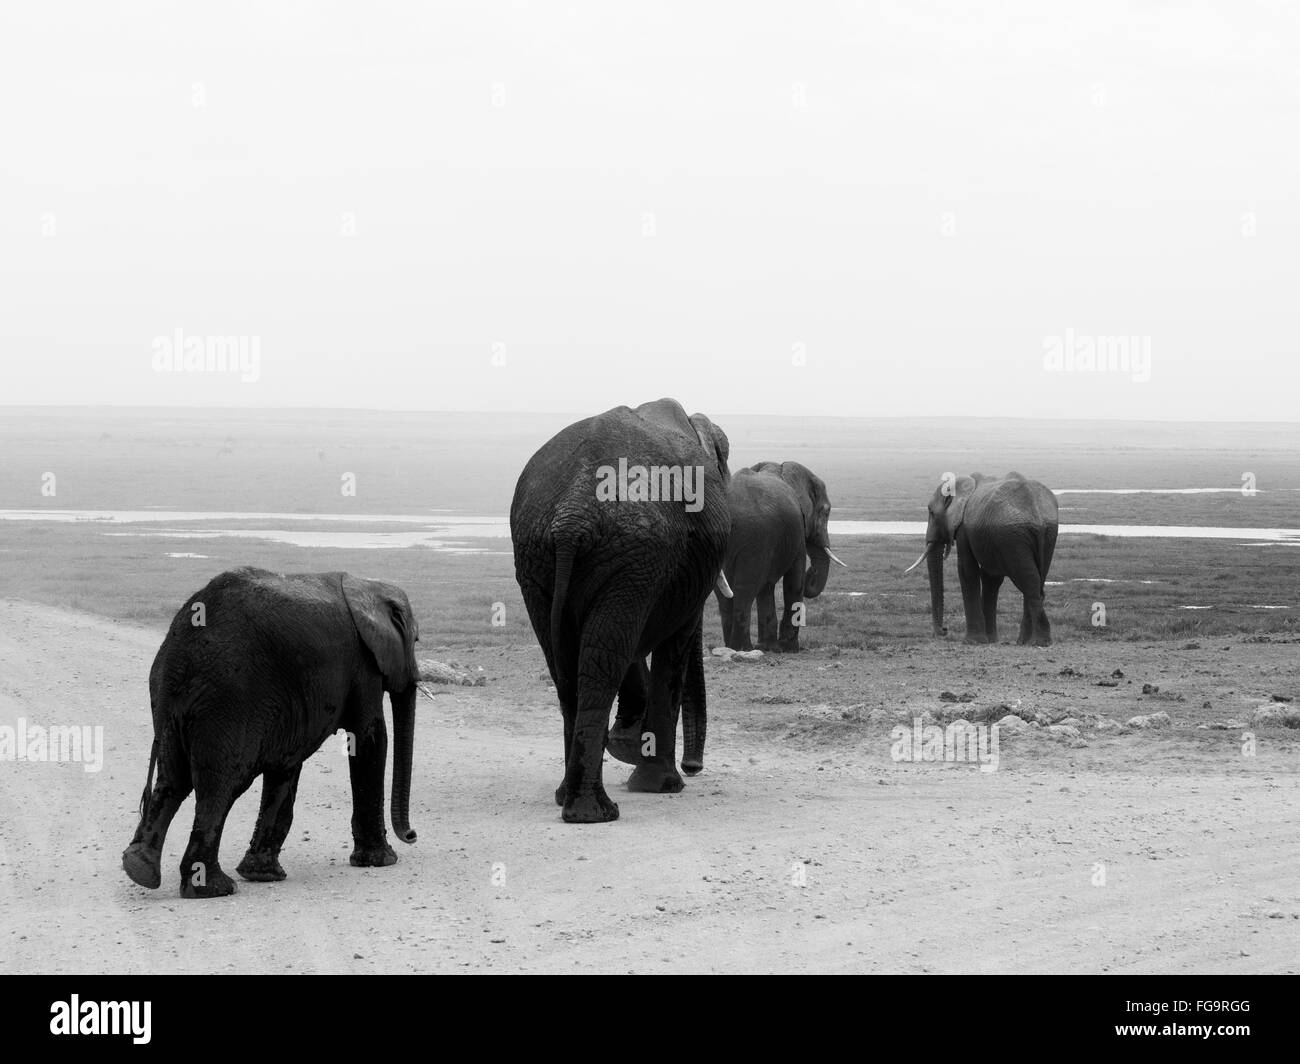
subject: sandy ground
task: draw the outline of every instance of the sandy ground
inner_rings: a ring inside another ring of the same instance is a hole
[[[822,650],[745,665],[709,660],[711,723],[705,772],[676,797],[627,793],[628,767],[609,761],[605,780],[623,815],[614,825],[564,826],[551,796],[560,775],[560,723],[536,647],[431,654],[485,667],[487,687],[451,689],[422,704],[411,820],[421,836],[391,869],[351,869],[347,767],[331,744],[305,765],[281,884],[240,883],[234,898],[190,903],[178,897],[178,864],[191,821],[192,801],[181,808],[165,848],[163,888],[152,893],[127,881],[118,860],[134,829],[151,736],[145,677],[162,632],[28,603],[0,601],[0,724],[103,724],[106,750],[102,772],[71,764],[0,762],[0,972],[847,971],[956,972],[1287,972],[1300,968],[1300,732],[1256,728],[1256,756],[1242,756],[1242,731],[1197,731],[1196,723],[1246,717],[1273,693],[1296,695],[1297,645],[1213,640],[1200,647],[1099,643],[1041,649],[898,643],[858,653]],[[1085,726],[1080,739],[1002,732],[997,772],[965,764],[894,763],[888,717],[943,711],[942,690],[973,698],[963,712],[1002,703],[1049,716],[1103,714],[1118,720],[1163,708],[1176,724],[1163,732],[1101,733]],[[239,801],[227,825],[222,864],[233,871],[252,830],[257,789]],[[1116,688],[1096,685],[1118,668],[1126,675]]]

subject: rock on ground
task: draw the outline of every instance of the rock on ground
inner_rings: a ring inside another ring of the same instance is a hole
[[[1161,711],[1151,714],[1135,716],[1126,721],[1125,727],[1143,729],[1149,729],[1166,728],[1172,726],[1172,720],[1166,712]]]
[[[485,686],[487,678],[483,675],[475,675],[432,659],[417,659],[418,679],[424,682],[474,687],[475,686]]]
[[[1275,726],[1290,728],[1300,728],[1300,710],[1293,705],[1281,703],[1263,705],[1256,709],[1252,716],[1251,721],[1254,725]]]

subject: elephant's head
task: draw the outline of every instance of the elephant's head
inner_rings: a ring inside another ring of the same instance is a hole
[[[805,547],[810,563],[805,575],[803,593],[805,599],[817,598],[826,586],[831,561],[844,565],[832,552],[829,545],[828,524],[831,507],[827,490],[823,481],[799,462],[788,461],[780,464],[768,462],[760,463],[752,468],[758,472],[769,472],[778,475],[791,488],[800,507],[803,520]]]
[[[391,820],[396,835],[406,843],[415,842],[416,835],[409,824],[409,810],[418,672],[414,650],[418,637],[418,626],[405,592],[391,584],[361,579],[345,574],[342,578],[342,589],[357,633],[376,663],[392,705],[394,726],[394,763],[391,799]]]
[[[930,586],[933,635],[941,636],[947,633],[943,624],[944,610],[944,594],[942,565],[953,545],[965,515],[966,506],[977,482],[974,477],[945,475],[929,501],[925,552],[921,557],[926,560]]]

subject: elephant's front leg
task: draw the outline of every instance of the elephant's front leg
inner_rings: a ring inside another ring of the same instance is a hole
[[[618,692],[618,708],[614,724],[608,735],[606,745],[610,754],[618,760],[633,765],[638,763],[649,685],[649,672],[643,659],[638,659],[628,668]]]
[[[678,718],[682,701],[684,679],[689,662],[691,640],[697,630],[694,620],[655,649],[652,658],[643,743],[640,760],[627,785],[630,791],[652,793],[678,793],[686,786],[677,768],[676,741]]]
[[[681,715],[684,745],[681,768],[686,775],[694,775],[702,771],[704,762],[704,750],[707,732],[707,705],[703,666],[702,622],[691,641],[682,691]]]
[[[748,651],[753,649],[750,633],[751,616],[755,595],[739,587],[733,587],[734,596],[732,604],[732,633],[727,645],[733,650]]]
[[[376,703],[364,717],[356,733],[355,754],[348,759],[353,801],[352,830],[355,848],[350,856],[350,864],[357,867],[380,867],[395,864],[399,858],[388,842],[384,821],[384,781],[388,740],[386,725],[382,713],[382,692],[378,692]]]
[[[724,646],[732,647],[732,631],[734,623],[734,610],[732,600],[725,597],[720,592],[715,591],[714,596],[718,606],[721,629]]]
[[[802,554],[792,569],[786,573],[783,579],[783,614],[780,627],[778,650],[787,653],[799,652],[799,630],[806,622],[807,605],[803,597],[804,572]]]
[[[287,878],[278,857],[291,826],[293,817],[293,808],[301,770],[301,765],[287,771],[267,771],[263,777],[263,788],[259,815],[248,850],[235,871],[247,881],[279,881]]]
[[[958,573],[963,599],[966,624],[966,631],[964,642],[968,644],[985,644],[984,620],[981,597],[981,576],[980,571],[968,544],[958,541]]]

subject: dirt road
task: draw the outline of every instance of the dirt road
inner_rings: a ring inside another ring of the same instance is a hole
[[[614,825],[564,826],[551,796],[561,773],[559,720],[536,647],[447,654],[486,669],[487,687],[450,689],[422,705],[411,816],[420,838],[391,869],[351,869],[347,764],[332,743],[305,765],[281,884],[240,883],[234,898],[189,903],[178,897],[179,861],[192,816],[192,800],[178,814],[165,850],[163,888],[151,893],[128,882],[118,860],[134,829],[151,736],[145,677],[162,632],[23,602],[0,602],[0,723],[103,725],[103,770],[68,764],[0,760],[0,972],[850,971],[955,972],[1280,972],[1300,970],[1300,732],[1255,727],[1255,756],[1243,756],[1243,731],[1197,731],[1196,724],[1247,715],[1274,693],[1295,696],[1297,645],[1219,641],[1201,648],[1106,643],[1041,649],[898,644],[841,655],[829,649],[745,665],[709,660],[710,732],[705,772],[676,797],[626,793],[627,766],[607,761],[606,781],[623,814]],[[1001,732],[998,767],[891,760],[893,719],[944,710],[943,691],[970,698],[969,711],[1002,703],[1025,714],[1130,716],[1165,709],[1175,725],[1159,731]],[[228,822],[222,856],[229,871],[244,852],[256,810],[256,791],[241,799]],[[1096,686],[1116,669],[1125,675],[1114,687]]]

